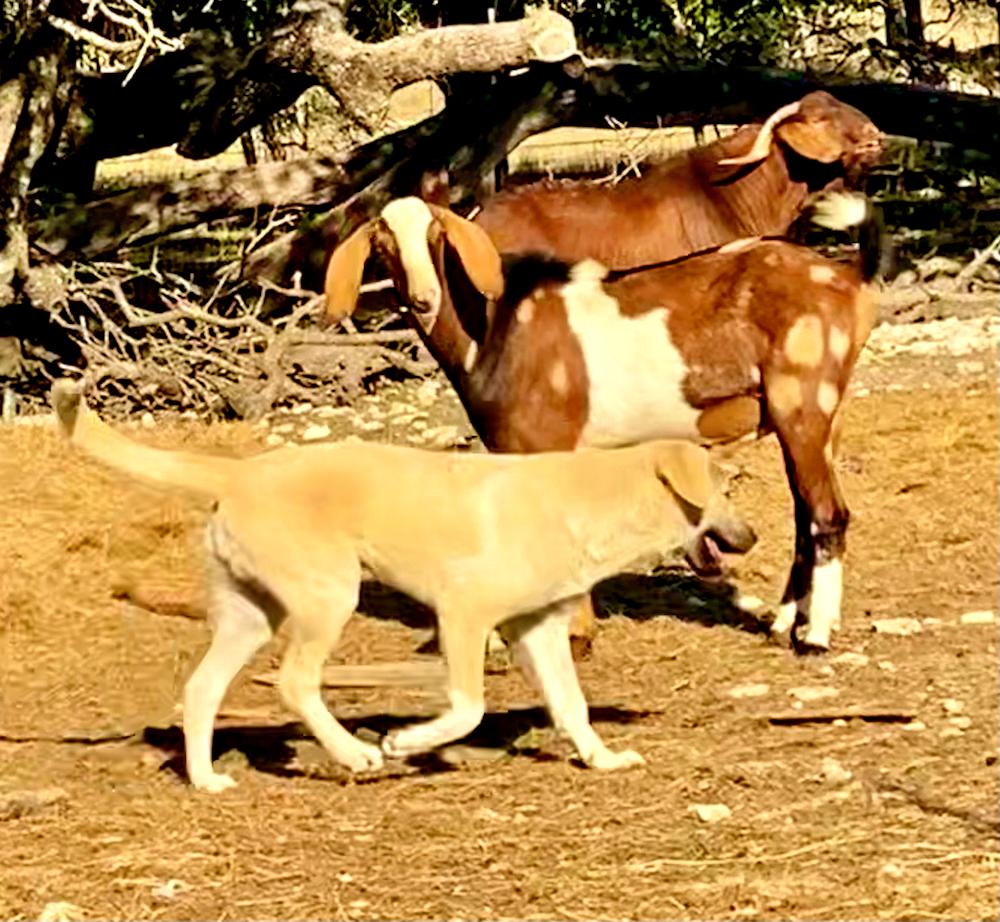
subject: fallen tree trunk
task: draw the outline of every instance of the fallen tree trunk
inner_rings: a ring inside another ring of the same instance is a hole
[[[765,69],[681,68],[633,64],[583,66],[577,58],[562,65],[533,65],[528,72],[503,77],[479,98],[451,104],[445,112],[414,127],[376,140],[341,158],[308,159],[216,174],[193,181],[155,184],[105,200],[68,208],[37,228],[39,245],[51,254],[65,253],[90,258],[139,240],[245,208],[296,203],[315,208],[338,202],[337,211],[299,229],[253,261],[252,272],[280,284],[288,283],[288,264],[304,269],[306,285],[315,284],[314,268],[297,256],[318,253],[321,258],[352,219],[363,217],[393,196],[414,193],[424,172],[449,170],[453,201],[469,203],[481,195],[484,178],[527,136],[556,125],[607,126],[609,118],[634,126],[744,123],[765,117],[779,106],[814,89],[825,88],[866,112],[886,132],[950,143],[971,153],[992,150],[998,143],[996,99],[881,83],[822,82],[800,74]]]

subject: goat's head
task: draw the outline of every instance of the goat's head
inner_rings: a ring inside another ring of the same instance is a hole
[[[685,552],[693,570],[704,576],[719,575],[724,569],[721,552],[747,553],[757,541],[752,529],[731,503],[720,483],[720,478],[705,449],[688,442],[662,441],[652,445],[657,476],[674,501],[680,506],[693,530]]]
[[[839,101],[825,91],[817,91],[808,94],[798,101],[779,108],[765,120],[749,152],[744,155],[719,161],[721,165],[745,165],[757,163],[768,156],[774,136],[803,158],[825,164],[840,163],[847,174],[878,161],[882,151],[883,134],[861,111]]]
[[[500,257],[484,230],[447,209],[410,196],[388,202],[378,217],[361,225],[334,250],[327,268],[324,287],[327,321],[333,322],[351,314],[357,302],[364,267],[373,249],[384,257],[402,300],[415,314],[427,333],[433,328],[442,304],[442,282],[436,269],[435,253],[447,243],[458,256],[468,278],[485,298],[496,301],[502,295],[504,283]]]

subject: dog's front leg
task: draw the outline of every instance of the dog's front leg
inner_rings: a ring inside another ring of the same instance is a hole
[[[439,612],[439,630],[448,669],[450,709],[438,717],[425,723],[409,726],[391,732],[382,739],[382,752],[390,758],[404,758],[439,747],[467,735],[479,725],[484,714],[484,658],[487,633],[473,617],[463,612]]]
[[[551,718],[557,729],[569,736],[583,762],[590,767],[605,770],[623,769],[644,764],[642,756],[631,750],[612,752],[600,739],[590,724],[588,707],[579,683],[572,658],[569,636],[570,619],[579,606],[580,596],[556,604],[540,612],[515,618],[502,625],[501,632],[512,646],[514,659],[531,683],[541,690]]]

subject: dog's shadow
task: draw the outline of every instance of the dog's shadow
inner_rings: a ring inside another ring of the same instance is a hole
[[[600,618],[618,615],[641,621],[659,617],[669,617],[710,626],[726,626],[754,634],[768,633],[768,621],[737,606],[737,589],[723,579],[709,580],[700,578],[683,566],[659,568],[650,575],[626,574],[613,577],[598,584],[592,592],[595,613]],[[416,630],[428,629],[431,634],[418,649],[418,653],[429,654],[438,653],[434,611],[414,599],[388,586],[365,582],[362,587],[358,610],[372,618],[394,620]]]
[[[440,752],[432,752],[413,757],[405,762],[388,763],[384,769],[359,780],[377,780],[415,774],[433,774],[457,770],[456,760],[444,757],[450,748],[461,747],[470,761],[480,757],[524,757],[539,761],[553,761],[562,757],[541,749],[530,732],[553,726],[543,707],[526,707],[487,713],[475,731]],[[280,725],[216,727],[213,738],[213,760],[241,755],[256,771],[284,777],[303,777],[317,774],[300,764],[297,742],[315,740],[303,724],[290,721]],[[179,726],[146,727],[141,741],[163,753],[166,758],[161,767],[185,779],[183,733]],[[427,715],[402,715],[376,714],[357,718],[345,718],[340,721],[348,731],[371,741],[396,728],[427,719]],[[642,720],[657,712],[609,706],[590,707],[591,722],[627,724]],[[346,771],[324,777],[345,782],[355,778]]]

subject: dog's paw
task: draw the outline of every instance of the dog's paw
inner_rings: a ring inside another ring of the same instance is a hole
[[[227,790],[236,786],[237,782],[229,775],[212,772],[206,776],[191,780],[192,785],[197,789],[209,793],[218,793]]]
[[[593,754],[586,761],[589,767],[604,771],[621,770],[645,765],[645,759],[637,752],[630,750],[615,752],[606,748]]]
[[[357,746],[349,753],[344,753],[343,764],[353,772],[358,773],[377,771],[383,767],[384,761],[382,752],[377,746],[356,739]]]
[[[408,734],[401,731],[391,731],[381,738],[380,745],[380,751],[383,756],[390,759],[405,759],[419,750],[411,745],[407,745]]]

